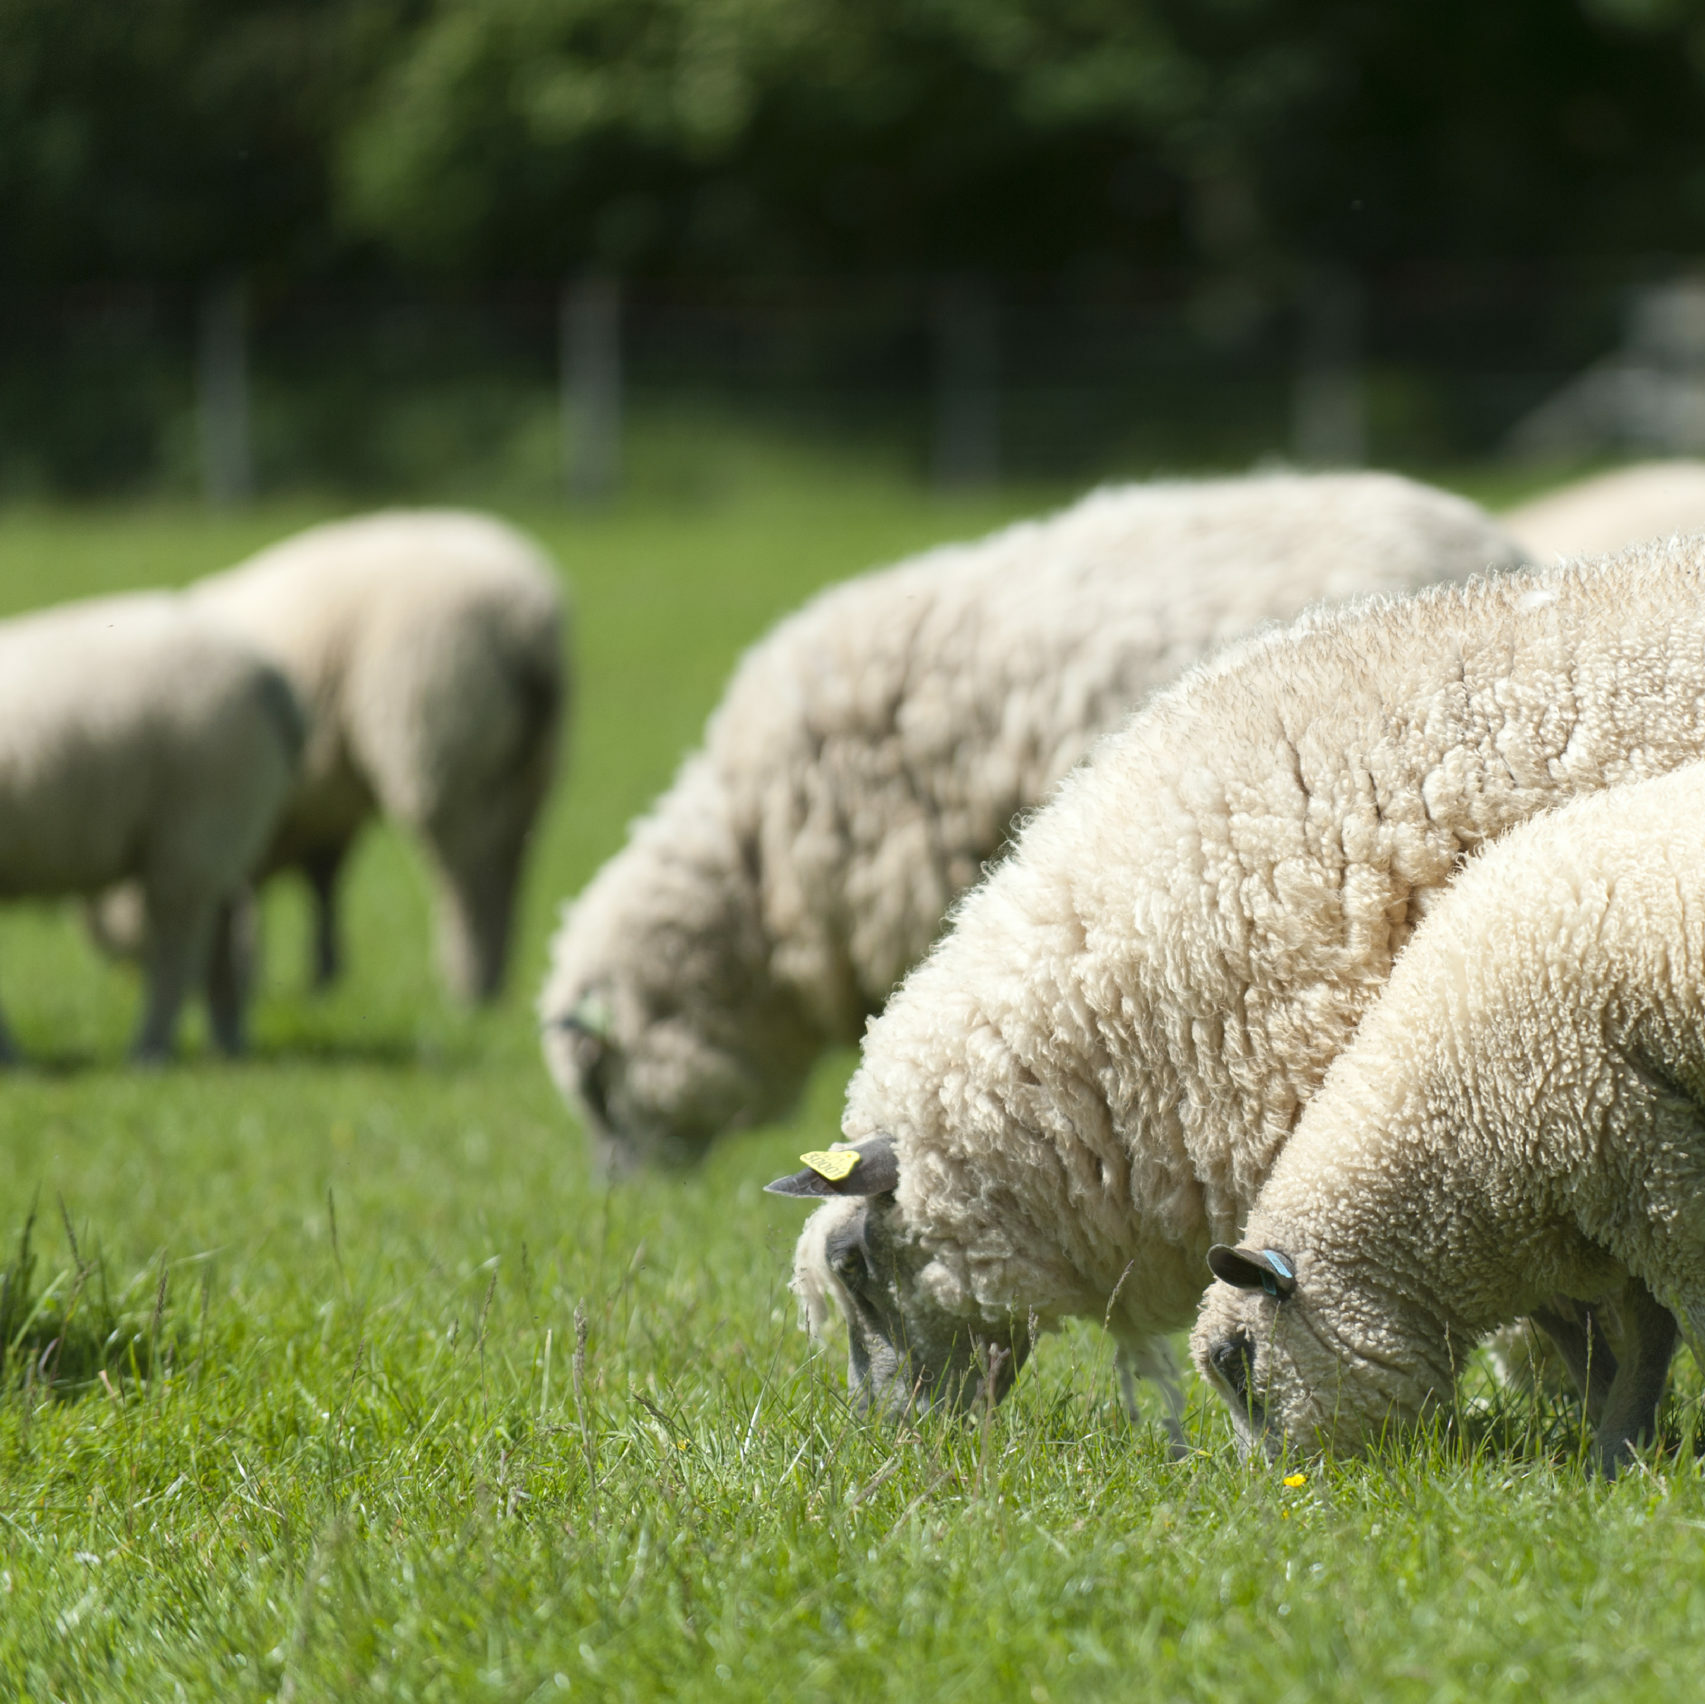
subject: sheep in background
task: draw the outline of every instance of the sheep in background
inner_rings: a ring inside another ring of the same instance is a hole
[[[1705,764],[1575,802],[1510,834],[1454,883],[1395,967],[1389,986],[1334,1064],[1256,1200],[1240,1247],[1210,1250],[1214,1275],[1191,1345],[1198,1366],[1226,1398],[1245,1443],[1362,1449],[1451,1395],[1464,1354],[1485,1331],[1525,1314],[1550,1327],[1586,1391],[1602,1470],[1612,1477],[1634,1441],[1650,1438],[1677,1332],[1705,1348],[1705,854],[1695,826],[1705,817]],[[1615,1348],[1587,1342],[1586,1321],[1609,1305],[1618,1317]]]
[[[1538,561],[1612,554],[1636,543],[1705,532],[1705,461],[1675,460],[1630,466],[1572,483],[1503,513],[1498,519]]]
[[[167,1055],[184,995],[205,983],[213,1038],[226,1053],[243,1047],[243,988],[230,975],[231,953],[214,935],[230,927],[231,910],[266,846],[293,784],[304,735],[302,712],[284,675],[216,624],[163,593],[78,602],[0,623],[0,897],[85,895],[128,878],[137,882],[147,917],[146,1006],[132,1052],[141,1060]],[[17,1057],[10,1038],[0,1024],[0,1060]]]
[[[748,651],[707,727],[703,747],[564,916],[539,1005],[550,1072],[611,1159],[694,1159],[719,1131],[783,1114],[824,1047],[851,1041],[936,933],[944,913],[1008,837],[1016,814],[1044,799],[1093,742],[1144,696],[1224,641],[1317,600],[1404,589],[1518,561],[1516,547],[1471,503],[1393,476],[1364,474],[1156,484],[1100,491],[1061,514],[938,551],[827,590]]]
[[[488,516],[450,511],[395,511],[313,527],[189,588],[188,601],[271,655],[290,677],[310,716],[302,775],[260,871],[300,868],[314,893],[314,982],[328,986],[342,968],[335,885],[362,824],[378,810],[413,833],[427,853],[437,892],[440,960],[450,989],[465,1000],[489,1000],[503,985],[517,887],[527,837],[551,783],[568,682],[564,660],[566,618],[551,560],[517,531]],[[94,921],[98,936],[115,947],[135,942],[134,894],[104,899]]]
[[[1205,1283],[1208,1246],[1233,1240],[1306,1102],[1386,981],[1398,950],[1464,859],[1516,823],[1569,798],[1705,758],[1705,540],[1632,552],[1611,563],[1537,570],[1313,616],[1229,651],[1154,700],[1076,772],[958,912],[953,927],[869,1028],[842,1122],[849,1143],[888,1145],[893,1183],[867,1194],[857,1165],[799,1241],[795,1282],[820,1323],[832,1298],[850,1322],[857,1394],[890,1410],[950,1383],[970,1349],[1015,1360],[1019,1334],[1075,1314],[1109,1322],[1129,1370],[1164,1368],[1165,1334],[1190,1324]],[[965,1342],[956,1361],[935,1346]]]

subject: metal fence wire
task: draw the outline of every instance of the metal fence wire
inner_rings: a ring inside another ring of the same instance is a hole
[[[227,278],[199,288],[112,284],[53,294],[0,293],[0,497],[202,492],[218,503],[306,490],[369,497],[487,496],[589,502],[682,474],[655,446],[706,429],[787,443],[865,450],[942,486],[1244,465],[1274,456],[1314,464],[1454,465],[1522,448],[1524,429],[1587,371],[1615,360],[1650,307],[1650,275],[1555,276],[1439,267],[1368,279],[1316,269],[1280,293],[1245,280],[1171,276],[1030,280],[971,277],[754,283],[716,290],[605,278],[459,292],[390,287],[289,289]]]

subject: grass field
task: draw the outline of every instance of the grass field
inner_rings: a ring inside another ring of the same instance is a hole
[[[1008,1405],[969,1424],[929,1421],[898,1436],[846,1412],[840,1359],[809,1355],[784,1284],[799,1208],[760,1195],[761,1183],[833,1135],[849,1057],[828,1060],[790,1125],[728,1141],[695,1176],[600,1185],[538,1062],[530,1005],[556,903],[620,843],[626,822],[668,778],[742,644],[816,585],[935,538],[966,533],[1045,494],[948,507],[879,480],[817,469],[713,505],[582,519],[521,515],[561,556],[580,605],[583,687],[571,765],[536,848],[514,992],[495,1013],[465,1017],[440,1000],[428,965],[424,878],[409,849],[380,833],[363,845],[350,883],[351,976],[331,998],[305,998],[301,896],[273,892],[254,1058],[234,1066],[206,1058],[193,1028],[184,1064],[146,1075],[119,1064],[137,997],[133,978],[98,963],[68,912],[17,907],[0,916],[0,995],[35,1065],[0,1084],[0,1238],[14,1245],[34,1211],[30,1262],[14,1255],[0,1299],[0,1695],[33,1699],[494,1699],[704,1697],[739,1699],[1631,1699],[1685,1696],[1705,1661],[1705,1491],[1694,1457],[1698,1379],[1670,1413],[1675,1454],[1605,1490],[1585,1476],[1571,1412],[1515,1400],[1372,1464],[1309,1468],[1301,1485],[1236,1461],[1220,1416],[1194,1401],[1195,1457],[1171,1464],[1153,1431],[1124,1425],[1099,1335],[1078,1329],[1045,1343]],[[0,513],[0,612],[83,592],[193,577],[314,516],[303,507],[225,519],[150,510]]]

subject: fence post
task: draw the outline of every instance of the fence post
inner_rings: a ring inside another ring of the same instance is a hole
[[[223,278],[206,286],[198,304],[197,345],[197,398],[203,484],[206,501],[217,508],[244,504],[253,496],[254,482],[251,456],[246,291],[241,278]]]
[[[560,377],[565,479],[571,501],[601,502],[614,494],[621,476],[622,393],[621,294],[617,278],[593,273],[567,283],[561,293],[559,323]]]
[[[999,456],[999,310],[992,288],[984,278],[966,277],[942,282],[934,292],[932,320],[935,368],[933,474],[935,485],[948,491],[993,487],[997,480]]]
[[[1361,365],[1364,307],[1362,288],[1352,272],[1323,267],[1304,276],[1299,361],[1293,396],[1292,456],[1301,465],[1354,467],[1366,461],[1366,427]]]

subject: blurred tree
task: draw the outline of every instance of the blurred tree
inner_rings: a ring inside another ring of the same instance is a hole
[[[1161,0],[1181,51],[1201,69],[1206,88],[1200,112],[1219,136],[1264,225],[1292,253],[1360,264],[1421,256],[1562,257],[1612,253],[1697,252],[1705,238],[1705,4],[1693,0],[1435,0],[1423,7],[1380,0]]]
[[[1353,266],[1420,254],[1550,255],[1697,247],[1705,237],[1705,4],[1698,0],[1437,0],[1425,7],[1374,0],[434,0],[346,140],[343,181],[348,216],[410,256],[460,270],[556,273],[583,265],[759,272],[777,267],[1050,269],[1079,261],[1192,259],[1249,281],[1324,261]]]
[[[1048,266],[1091,249],[1170,251],[1178,228],[1173,176],[1160,165],[1153,138],[1191,108],[1195,69],[1175,56],[1147,7],[1122,0],[439,0],[348,140],[345,182],[352,216],[414,256],[458,267],[555,273],[587,265],[734,269]]]
[[[0,0],[0,278],[211,277],[241,270],[313,275],[377,253],[467,276],[552,276],[591,268],[749,275],[788,269],[986,273],[1181,261],[1254,291],[1292,288],[1298,267],[1356,270],[1416,255],[1535,256],[1681,251],[1705,246],[1705,0],[931,0],[129,0],[94,11],[66,0]]]
[[[334,139],[382,55],[395,48],[408,0],[129,0],[95,9],[61,0],[0,0],[0,278],[51,281],[95,276],[170,279],[270,268],[299,273],[323,267],[348,241],[329,218],[328,176]]]

